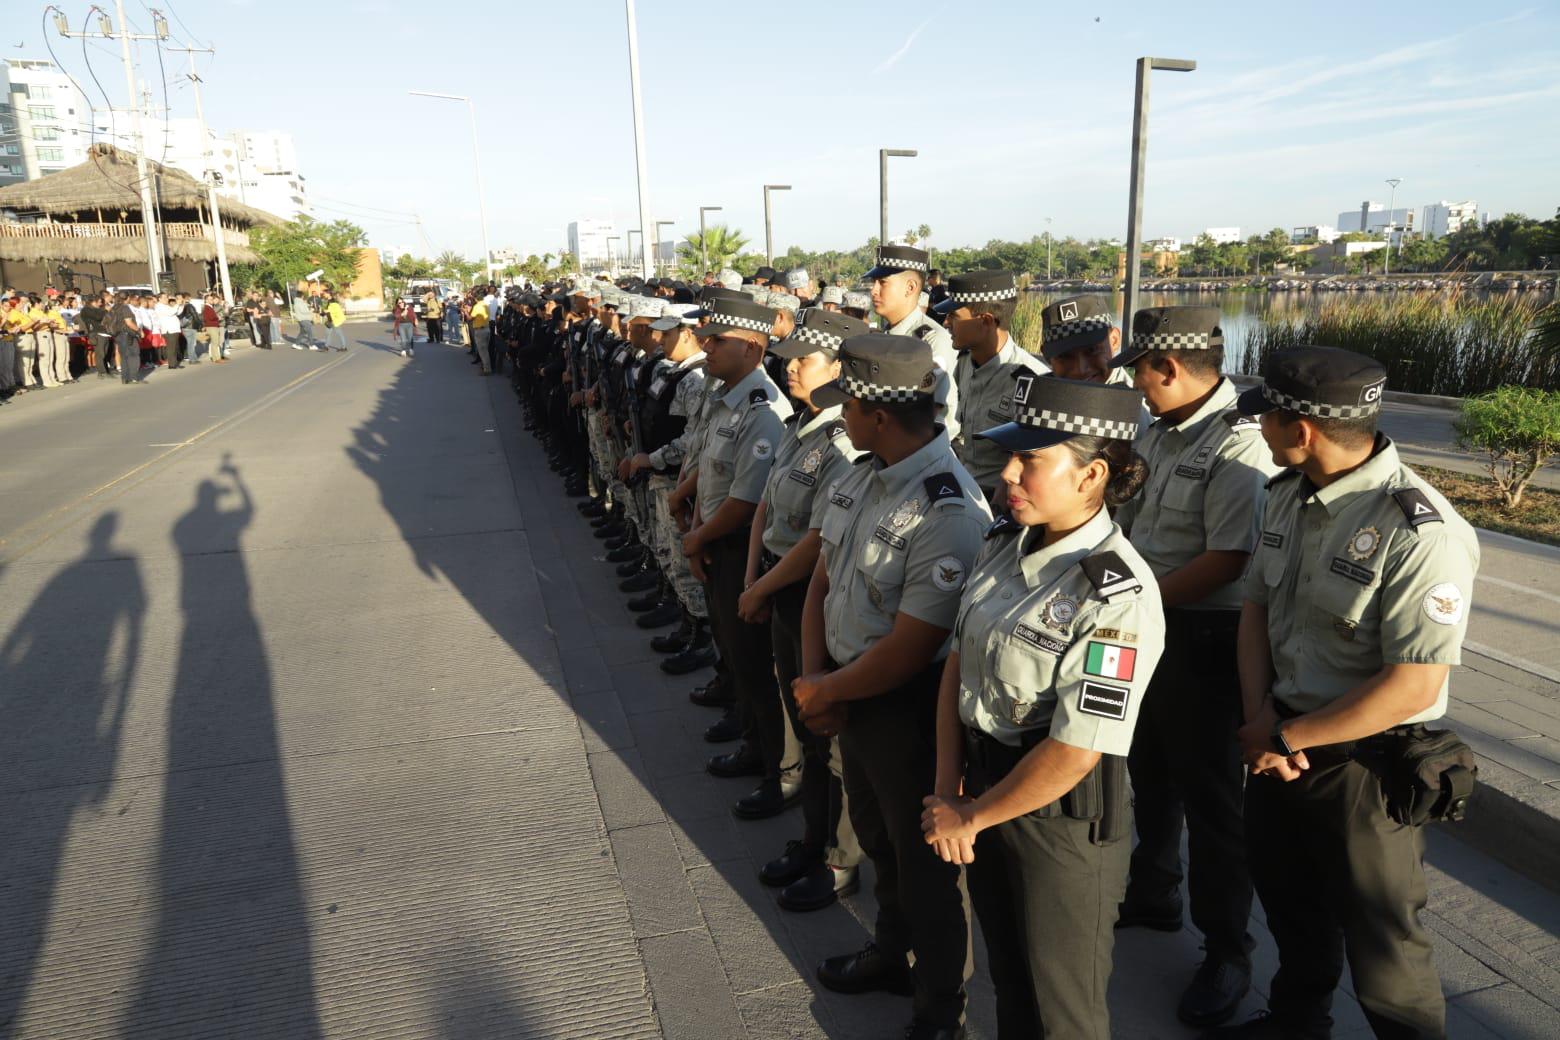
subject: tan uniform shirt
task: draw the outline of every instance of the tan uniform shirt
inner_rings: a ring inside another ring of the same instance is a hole
[[[781,557],[797,544],[811,526],[817,495],[850,472],[853,461],[862,454],[853,447],[846,433],[840,405],[812,414],[807,411],[798,412],[787,421],[764,494],[766,512],[762,543],[769,552]]]
[[[1142,698],[1164,648],[1165,626],[1157,584],[1149,575],[1146,565],[1103,508],[1089,522],[1052,545],[1036,549],[1044,532],[1005,520],[994,526],[962,599],[955,636],[960,670],[959,711],[963,723],[1004,743],[1020,747],[1026,734],[1040,729],[1069,746],[1121,756],[1128,755]]]
[[[1182,423],[1172,425],[1160,418],[1135,445],[1151,471],[1142,492],[1119,510],[1115,518],[1157,578],[1161,579],[1206,551],[1253,552],[1267,481],[1279,471],[1260,432],[1260,420],[1234,411],[1238,392],[1230,380],[1222,379],[1207,402]],[[1238,610],[1242,599],[1241,583],[1234,581],[1187,608]]]
[[[938,371],[933,393],[938,409],[938,419],[946,426],[950,442],[959,436],[959,391],[952,376],[959,359],[949,332],[919,310],[912,310],[911,314],[886,330],[890,334],[910,336],[923,340],[930,346]]]
[[[1391,663],[1459,664],[1480,552],[1476,534],[1441,495],[1403,465],[1391,440],[1378,434],[1376,451],[1364,465],[1320,490],[1293,470],[1270,483],[1257,551],[1248,570],[1244,598],[1266,607],[1269,639],[1275,676],[1272,692],[1281,703],[1298,712],[1310,712],[1340,698]],[[1448,691],[1444,682],[1434,705],[1406,722],[1429,721],[1445,714]]]
[[[707,521],[728,497],[755,504],[760,501],[783,429],[781,421],[793,411],[784,396],[760,366],[731,387],[713,403],[705,430],[699,470],[698,493],[700,513]]]
[[[820,527],[829,590],[825,603],[828,653],[837,664],[847,664],[892,630],[897,614],[902,611],[933,626],[952,629],[958,611],[959,594],[977,554],[991,515],[977,485],[955,458],[945,432],[940,431],[925,447],[890,467],[874,457],[859,462],[829,490],[828,506],[814,513],[814,525]],[[946,644],[936,658],[946,657]]]
[[[988,493],[1000,483],[1000,474],[1011,455],[993,442],[976,438],[976,433],[1013,421],[1013,391],[1016,378],[1026,372],[1042,375],[1050,370],[1043,360],[1023,349],[1018,342],[1004,332],[1006,340],[996,354],[984,364],[976,366],[968,352],[960,352],[954,372],[958,396],[957,436],[952,439],[955,453],[980,486]]]

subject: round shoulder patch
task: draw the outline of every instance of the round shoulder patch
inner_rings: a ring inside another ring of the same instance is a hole
[[[757,460],[761,461],[770,458],[773,452],[773,447],[769,439],[761,437],[755,441],[752,450],[753,457]]]
[[[1444,625],[1454,625],[1462,620],[1465,610],[1465,600],[1458,586],[1452,583],[1442,583],[1434,586],[1426,594],[1422,604],[1425,615],[1433,622]]]
[[[945,592],[952,592],[961,588],[965,579],[965,566],[959,559],[953,556],[946,556],[935,561],[932,570],[932,579],[935,586]]]

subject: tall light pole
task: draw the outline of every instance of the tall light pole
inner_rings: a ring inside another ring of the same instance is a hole
[[[119,39],[131,113],[142,220],[149,267],[149,285],[160,289],[159,276],[162,270],[161,257],[151,185],[145,154],[146,148],[130,45],[131,41],[165,40],[169,34],[166,19],[158,12],[153,12],[154,34],[136,34],[129,31],[122,0],[114,0],[119,25],[117,33],[107,14],[100,11],[98,36]],[[60,34],[68,38],[83,38],[95,34],[69,31],[66,15],[55,7],[55,25]]]
[[[1044,219],[1047,227],[1046,235],[1047,239],[1047,282],[1052,278],[1052,235],[1051,230],[1052,218],[1048,216]]]
[[[626,230],[625,259],[631,265],[634,255],[632,245],[632,237],[637,234],[641,236],[641,265],[643,268],[644,235],[641,229],[636,228]]]
[[[647,168],[645,153],[645,135],[643,121],[637,42],[637,30],[634,0],[625,0],[635,146],[636,166],[640,228],[653,227],[649,214]],[[644,236],[641,230],[641,277],[648,279],[652,273],[648,260],[644,255]]]
[[[1390,265],[1392,241],[1392,230],[1395,223],[1395,192],[1397,187],[1401,182],[1401,178],[1390,178],[1385,181],[1390,185],[1389,205],[1387,213],[1387,233],[1383,275],[1390,275]]]
[[[661,226],[668,226],[675,225],[676,222],[672,220],[657,220],[654,227],[652,257],[653,264],[657,270],[661,269],[660,251],[659,247],[662,241],[660,230]]]
[[[917,150],[895,149],[879,149],[880,165],[880,228],[879,245],[886,244],[888,240],[888,157],[917,157]]]
[[[775,191],[786,191],[791,190],[791,185],[773,185],[767,184],[763,186],[764,200],[766,251],[766,264],[773,265],[773,253],[772,230],[770,192]]]
[[[709,271],[707,252],[705,217],[706,212],[723,210],[721,206],[700,206],[699,210],[700,230],[701,276]]]
[[[608,270],[611,277],[615,278],[617,273],[617,267],[613,260],[612,243],[622,241],[622,236],[610,236],[606,239],[608,248]]]
[[[1130,343],[1131,323],[1137,307],[1141,263],[1140,258],[1143,186],[1145,177],[1150,75],[1153,70],[1190,72],[1196,69],[1194,60],[1142,57],[1136,63],[1136,93],[1133,122],[1130,174],[1126,280],[1121,327],[1124,347]]]
[[[488,281],[492,281],[492,255],[489,242],[485,208],[485,196],[481,171],[478,126],[474,104],[468,96],[414,90],[408,92],[412,95],[463,102],[468,106],[472,132],[474,163],[484,259],[484,267]]]

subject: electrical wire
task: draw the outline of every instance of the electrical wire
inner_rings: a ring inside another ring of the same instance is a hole
[[[171,118],[167,77],[164,63],[162,41],[156,38],[153,42],[157,55],[161,79],[164,104],[163,117],[163,148],[159,162],[160,166],[166,164],[170,133],[169,122]]]
[[[173,17],[178,24],[192,40],[198,43],[200,42],[197,36],[188,27],[182,20],[178,13],[167,0],[162,0],[163,5]]]
[[[103,164],[95,149],[95,126],[89,133],[89,147],[86,151],[103,177],[108,181],[121,187],[139,202],[139,189],[113,176]],[[59,10],[51,6],[44,9],[41,20],[41,31],[53,64],[65,74],[78,94],[85,99],[89,97],[73,76],[59,60],[53,49],[48,30],[48,14],[50,10]],[[89,124],[95,122],[89,115]],[[100,93],[103,87],[98,83]],[[107,102],[106,91],[103,96]],[[93,78],[96,83],[95,72]],[[90,72],[90,61],[88,67]]]

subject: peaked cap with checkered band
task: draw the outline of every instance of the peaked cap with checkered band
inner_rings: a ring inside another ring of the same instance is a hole
[[[1063,379],[1054,376],[1023,373],[1016,378],[1013,392],[1015,421],[976,433],[976,437],[989,440],[1010,452],[1034,451],[1079,436],[1094,436],[1131,441],[1138,432],[1141,396],[1129,387]]]
[[[772,308],[760,304],[749,298],[731,299],[721,296],[708,301],[703,309],[710,319],[707,324],[694,330],[694,335],[701,338],[717,336],[733,330],[742,330],[760,333],[766,336],[772,335],[777,313]]]
[[[924,277],[930,269],[930,257],[928,252],[911,246],[898,244],[888,244],[877,247],[875,266],[864,275],[864,279],[869,280],[887,277],[908,271],[917,271]]]
[[[944,314],[969,306],[978,313],[980,304],[1009,300],[1016,300],[1018,293],[1013,275],[1009,272],[998,270],[981,270],[951,276],[948,285],[948,296],[932,307],[937,313]]]
[[[1386,383],[1386,371],[1379,363],[1363,355],[1337,348],[1321,346],[1299,346],[1276,351],[1267,365],[1263,384],[1245,391],[1237,401],[1237,408],[1245,414],[1254,415],[1281,408],[1311,417],[1348,420],[1369,417],[1379,412]]]
[[[1041,354],[1048,361],[1073,349],[1097,343],[1115,327],[1108,296],[1088,295],[1058,300],[1042,310],[1043,340]]]
[[[820,308],[806,308],[800,314],[800,322],[791,334],[770,349],[772,354],[785,359],[800,358],[816,352],[823,352],[831,359],[837,357],[843,340],[867,334],[871,331],[866,322],[844,314],[826,311]]]
[[[817,388],[812,392],[811,400],[814,407],[825,408],[842,403],[848,398],[883,403],[903,403],[932,399],[936,380],[936,366],[929,344],[919,338],[885,333],[867,333],[845,339],[840,346],[841,377],[836,381]],[[831,319],[841,316],[828,314]]]
[[[1204,306],[1168,306],[1141,309],[1134,313],[1131,341],[1109,362],[1112,367],[1131,365],[1152,351],[1203,350],[1223,345],[1220,310],[1216,307]]]

